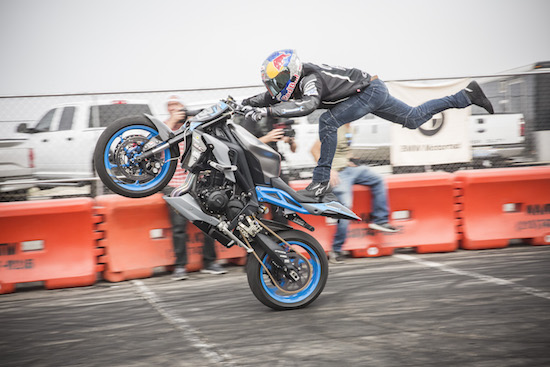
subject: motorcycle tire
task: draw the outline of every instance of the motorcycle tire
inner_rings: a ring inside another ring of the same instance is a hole
[[[262,247],[255,252],[274,277],[279,287],[276,286],[263,267],[253,255],[249,256],[246,266],[247,277],[250,289],[256,298],[265,305],[276,310],[288,310],[302,308],[312,303],[321,293],[325,287],[328,276],[328,261],[324,249],[315,238],[304,232],[297,230],[287,230],[276,233],[291,246],[294,251],[286,252],[293,264],[297,267],[300,279],[299,283],[289,281],[271,262],[269,256]],[[305,262],[304,257],[295,255],[295,251],[302,253],[307,259],[309,266]],[[281,247],[285,243],[279,243]]]
[[[178,163],[179,149],[177,144],[158,153],[147,162],[139,164],[134,162],[135,152],[139,153],[147,144],[156,144],[156,142],[151,142],[159,133],[152,122],[146,116],[134,116],[118,119],[105,129],[98,139],[94,153],[94,161],[95,169],[102,182],[113,192],[126,197],[137,198],[149,196],[163,189],[169,182],[174,174]],[[152,163],[159,165],[158,173],[153,173],[149,170],[144,169],[142,165]]]

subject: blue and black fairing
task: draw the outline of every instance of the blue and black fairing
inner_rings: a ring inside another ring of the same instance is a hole
[[[256,192],[259,202],[266,202],[302,214],[307,214],[320,215],[339,219],[358,220],[362,220],[355,213],[337,201],[325,202],[320,203],[310,201],[313,200],[298,193],[289,186],[280,178],[276,177],[271,179],[271,187],[261,186],[256,186]]]

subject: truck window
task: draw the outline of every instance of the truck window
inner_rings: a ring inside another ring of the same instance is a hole
[[[35,130],[39,132],[45,132],[50,130],[51,123],[53,119],[56,109],[52,109],[45,114],[36,125]]]
[[[149,106],[145,104],[113,104],[109,105],[99,105],[91,107],[90,112],[89,127],[106,127],[113,122],[123,117],[147,114],[151,114]]]
[[[506,111],[509,112],[515,113],[519,113],[523,110],[522,107],[523,107],[521,103],[523,99],[522,90],[522,83],[520,82],[515,82],[517,83],[510,84],[510,98],[509,96],[510,104],[510,111]]]
[[[73,120],[75,109],[75,107],[65,107],[62,114],[60,121],[58,130],[69,130],[72,128]]]

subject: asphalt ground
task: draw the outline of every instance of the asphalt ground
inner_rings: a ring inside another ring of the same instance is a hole
[[[408,249],[399,250],[391,257],[351,259],[344,264],[331,264],[328,283],[321,296],[306,309],[281,312],[273,311],[257,301],[250,291],[242,267],[228,266],[226,275],[191,274],[191,278],[184,281],[172,281],[169,274],[160,274],[151,278],[117,283],[100,282],[90,287],[50,290],[25,287],[14,293],[0,296],[0,366],[9,366],[439,366],[550,366],[550,246],[515,245],[504,249],[433,254],[417,254]]]

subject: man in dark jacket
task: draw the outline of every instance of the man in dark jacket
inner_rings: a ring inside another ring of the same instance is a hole
[[[319,117],[319,136],[321,143],[320,157],[313,173],[313,179],[306,189],[299,192],[318,202],[330,191],[329,181],[331,165],[337,145],[337,131],[340,126],[358,119],[370,113],[410,129],[416,129],[436,114],[451,108],[465,108],[473,104],[483,107],[490,113],[494,113],[492,105],[476,82],[472,81],[466,88],[453,95],[428,101],[416,107],[412,107],[390,95],[384,82],[377,77],[357,69],[302,63],[297,56],[295,51],[290,49],[273,52],[264,62],[261,69],[262,80],[268,91],[244,100],[242,104],[251,106],[246,115],[258,121],[264,116],[283,117],[287,118],[307,115],[317,109],[329,109]]]

